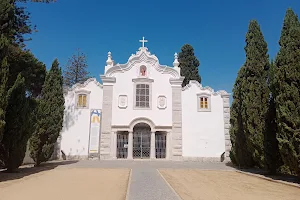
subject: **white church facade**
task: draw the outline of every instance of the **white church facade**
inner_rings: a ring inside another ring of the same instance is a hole
[[[218,161],[229,159],[230,142],[229,133],[229,120],[230,114],[229,95],[225,90],[215,92],[211,87],[204,87],[196,81],[191,81],[183,89],[181,85],[184,77],[180,76],[179,62],[176,53],[172,67],[161,65],[157,57],[151,54],[144,45],[144,39],[143,44],[136,53],[131,55],[126,64],[115,64],[109,51],[104,72],[101,76],[102,84],[92,77],[82,84],[77,84],[65,91],[65,109],[63,129],[59,141],[60,150],[66,159],[99,159],[103,160],[110,159],[138,159],[191,160],[197,161],[208,160]]]

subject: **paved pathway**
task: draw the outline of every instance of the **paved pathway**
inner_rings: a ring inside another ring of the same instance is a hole
[[[173,191],[161,176],[157,170],[157,169],[168,168],[189,168],[222,170],[233,170],[232,168],[227,166],[223,163],[211,163],[189,162],[183,162],[161,161],[128,161],[124,160],[110,161],[93,161],[88,160],[84,161],[80,161],[76,163],[69,165],[64,165],[59,167],[74,167],[103,168],[128,168],[132,169],[132,171],[129,189],[128,200],[179,200],[180,198]]]
[[[166,183],[159,173],[153,168],[137,168],[133,170],[132,169],[131,184],[129,189],[129,193],[128,200],[161,200],[159,199],[166,200],[180,200],[177,196],[170,188]]]

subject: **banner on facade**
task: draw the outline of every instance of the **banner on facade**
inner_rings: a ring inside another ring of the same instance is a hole
[[[99,109],[93,109],[91,110],[90,119],[90,133],[89,150],[89,154],[97,154],[99,151],[99,138],[100,134],[101,120],[101,110]]]

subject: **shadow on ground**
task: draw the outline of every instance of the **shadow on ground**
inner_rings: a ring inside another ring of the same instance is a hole
[[[0,171],[0,182],[2,182],[19,179],[30,175],[39,173],[45,171],[54,169],[59,166],[72,164],[77,162],[79,161],[57,161],[55,162],[44,163],[39,166],[40,167],[35,167],[32,165],[23,166],[18,169],[18,172],[12,173],[8,173],[4,170]]]
[[[235,166],[231,163],[226,163],[227,166],[232,167],[239,171],[244,172],[250,173],[263,176],[269,178],[273,179],[274,180],[278,180],[287,182],[291,183],[300,184],[300,179],[296,176],[292,175],[282,174],[270,175],[266,170],[253,168],[249,168],[245,169],[246,168],[240,168],[237,166]]]

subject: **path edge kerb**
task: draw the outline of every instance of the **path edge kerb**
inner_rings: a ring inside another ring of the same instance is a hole
[[[182,198],[180,196],[169,183],[160,172],[159,169],[156,169],[157,172],[168,186],[175,195],[176,197],[177,195],[178,200],[182,200]]]
[[[245,172],[237,170],[236,171],[236,172],[250,176],[258,178],[272,182],[281,184],[294,187],[299,189],[300,187],[300,185],[296,183],[290,183],[285,181],[277,180],[271,179],[273,178],[266,177],[262,175],[254,174],[249,172]]]
[[[125,200],[129,200],[129,194],[131,183],[132,169],[130,169],[130,171],[128,179],[128,184],[127,182],[128,186],[127,184],[127,190]]]

